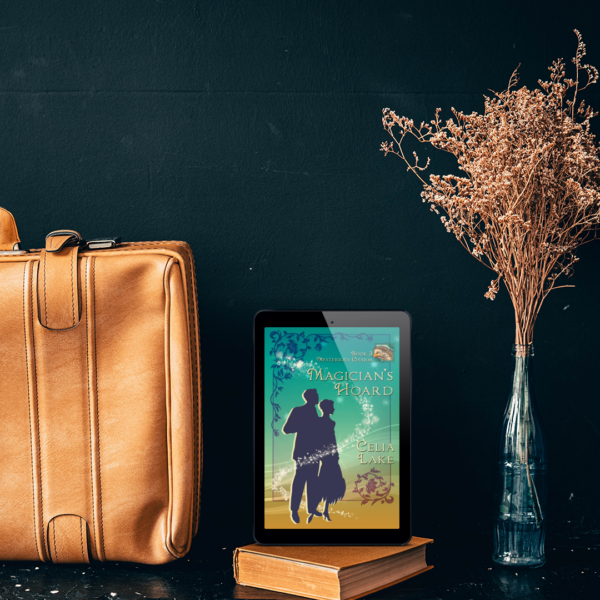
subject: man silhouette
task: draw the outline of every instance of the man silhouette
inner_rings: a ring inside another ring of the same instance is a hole
[[[290,506],[291,520],[297,525],[300,521],[298,512],[304,490],[306,485],[308,521],[314,516],[323,516],[316,510],[321,499],[317,495],[317,488],[319,468],[319,459],[316,454],[322,445],[319,441],[319,417],[316,411],[316,406],[320,400],[316,389],[308,389],[303,393],[304,405],[292,409],[281,431],[285,434],[296,433],[292,457],[295,462],[295,472],[291,488]]]

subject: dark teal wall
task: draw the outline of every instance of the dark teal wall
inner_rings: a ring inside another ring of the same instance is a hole
[[[203,531],[230,527],[251,536],[252,404],[252,319],[263,308],[405,308],[414,319],[414,533],[444,539],[459,531],[488,531],[492,464],[496,436],[508,393],[514,316],[505,291],[492,303],[483,298],[491,275],[464,251],[420,201],[418,186],[395,157],[384,158],[378,147],[387,138],[381,126],[381,108],[389,106],[420,121],[431,116],[436,107],[481,110],[488,89],[502,89],[520,62],[523,84],[534,85],[554,57],[571,58],[575,48],[574,26],[580,28],[588,45],[590,63],[600,65],[600,31],[596,3],[487,2],[215,1],[3,2],[0,19],[0,203],[15,213],[26,247],[40,247],[47,232],[60,228],[77,228],[86,238],[118,234],[125,240],[185,239],[192,244],[198,267],[204,374],[205,472]],[[600,452],[599,317],[598,313],[600,242],[584,247],[572,281],[578,287],[553,293],[542,312],[535,336],[538,397],[550,444],[552,529],[573,527],[574,535],[596,528],[600,510],[600,489],[595,466]],[[587,97],[600,108],[599,86]],[[240,474],[235,488],[228,483],[233,469]],[[452,163],[438,158],[439,169],[452,169]]]

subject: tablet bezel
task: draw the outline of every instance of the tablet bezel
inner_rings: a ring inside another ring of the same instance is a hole
[[[405,311],[335,311],[261,311],[255,315],[254,328],[255,370],[254,419],[254,536],[257,543],[273,545],[403,545],[411,540],[411,378],[411,316]],[[264,441],[265,431],[264,422],[265,400],[264,361],[264,328],[269,327],[329,327],[332,322],[337,327],[399,327],[400,333],[400,483],[399,487],[400,525],[399,529],[367,529],[295,530],[290,520],[290,529],[265,529],[264,482]]]

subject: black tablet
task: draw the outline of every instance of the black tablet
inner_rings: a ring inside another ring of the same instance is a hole
[[[262,311],[255,318],[255,539],[262,544],[354,545],[367,544],[398,545],[407,543],[411,538],[410,475],[411,321],[409,314],[401,311]]]

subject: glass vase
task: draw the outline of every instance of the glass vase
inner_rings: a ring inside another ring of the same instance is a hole
[[[533,345],[513,346],[514,367],[512,389],[504,415],[498,446],[494,478],[494,537],[493,559],[496,563],[508,566],[538,567],[545,563],[546,504],[547,492],[547,453],[542,426],[538,415],[532,381]]]

